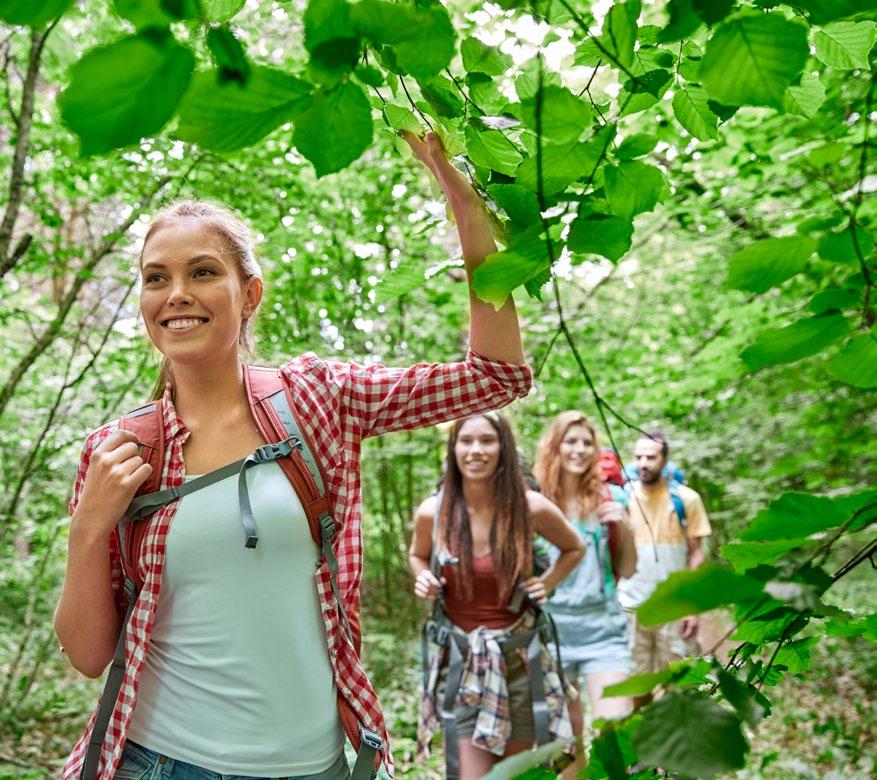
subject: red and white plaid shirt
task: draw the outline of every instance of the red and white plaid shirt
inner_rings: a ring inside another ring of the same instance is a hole
[[[282,369],[302,424],[323,471],[336,525],[335,550],[339,565],[338,586],[348,615],[358,616],[362,561],[360,451],[363,437],[427,426],[503,406],[527,394],[532,383],[529,367],[488,360],[470,351],[464,362],[445,364],[419,364],[405,369],[323,360],[310,353],[296,358]],[[179,502],[172,502],[152,515],[138,564],[143,586],[132,615],[126,645],[126,672],[102,747],[99,780],[111,780],[119,763],[134,708],[159,597],[168,532]],[[388,745],[385,722],[375,692],[340,622],[331,588],[329,571],[324,559],[315,576],[336,686],[357,712],[363,725],[381,735]],[[175,411],[168,389],[164,423],[167,444],[161,483],[162,489],[180,485],[184,480],[183,444],[189,433]],[[80,499],[91,452],[118,427],[114,421],[89,434],[83,448],[70,505],[71,515]],[[63,768],[62,780],[75,780],[80,772],[97,712]],[[110,546],[114,590],[120,614],[126,611],[120,555],[113,541]],[[386,768],[392,775],[392,760],[387,750]]]

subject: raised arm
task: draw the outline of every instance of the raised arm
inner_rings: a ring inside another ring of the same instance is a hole
[[[583,557],[585,549],[584,542],[557,506],[542,495],[534,491],[527,491],[527,498],[533,521],[533,530],[559,549],[560,554],[551,567],[538,577],[531,577],[522,584],[532,601],[538,604],[544,603],[552,589],[570,574]]]
[[[497,251],[483,203],[465,176],[448,161],[438,136],[430,131],[422,139],[407,131],[403,136],[415,154],[432,173],[443,190],[455,219],[469,283],[475,270],[489,254]],[[524,359],[519,326],[513,301],[511,297],[498,312],[492,305],[479,300],[470,288],[470,346],[473,351],[486,358],[511,363],[522,363]]]

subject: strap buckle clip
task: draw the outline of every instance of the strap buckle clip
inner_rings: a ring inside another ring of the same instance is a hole
[[[360,727],[360,734],[362,742],[370,748],[376,751],[381,750],[383,746],[383,739],[376,733],[363,727]]]
[[[263,463],[275,461],[282,457],[286,457],[291,453],[295,443],[291,438],[277,443],[263,445],[255,449],[251,456],[256,463]]]

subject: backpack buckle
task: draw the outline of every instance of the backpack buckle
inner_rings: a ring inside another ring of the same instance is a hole
[[[383,746],[383,740],[378,734],[361,726],[360,729],[360,735],[362,743],[376,751],[381,750]]]
[[[437,626],[434,634],[435,638],[434,640],[437,645],[442,646],[446,644],[450,634],[450,630],[447,623],[443,623]]]
[[[294,444],[289,440],[285,440],[277,443],[263,445],[255,449],[251,456],[256,463],[263,463],[275,461],[282,457],[288,456],[292,451]]]

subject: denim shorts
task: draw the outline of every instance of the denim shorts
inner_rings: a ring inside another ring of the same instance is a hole
[[[186,762],[173,759],[128,740],[125,745],[121,762],[114,776],[114,780],[252,780],[253,777],[218,773]],[[275,780],[349,780],[350,774],[346,758],[343,750],[336,761],[327,769],[319,773],[279,778]]]

